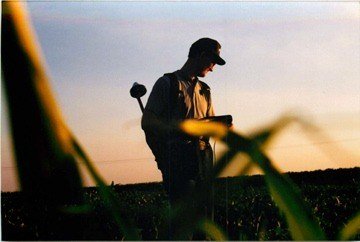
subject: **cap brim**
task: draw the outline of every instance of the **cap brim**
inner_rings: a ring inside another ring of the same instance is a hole
[[[225,60],[220,57],[217,53],[213,53],[213,58],[215,63],[219,65],[224,65],[226,64]]]
[[[226,64],[225,60],[220,57],[221,56],[216,56],[215,58],[216,64],[221,65],[225,65]]]

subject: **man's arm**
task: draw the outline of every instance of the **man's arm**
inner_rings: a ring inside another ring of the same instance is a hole
[[[177,128],[177,124],[170,124],[167,119],[166,121],[163,116],[167,116],[166,112],[169,112],[168,108],[169,102],[172,100],[169,99],[170,85],[169,79],[165,77],[162,77],[157,80],[151,92],[146,105],[142,118],[141,123],[142,129],[146,132],[144,133],[150,134],[158,138],[165,138],[172,134],[176,133]]]
[[[157,117],[154,113],[149,110],[145,109],[142,117],[141,124],[142,129],[147,133],[150,133],[156,136],[157,137],[161,137],[165,135],[167,131],[166,126],[166,124]]]

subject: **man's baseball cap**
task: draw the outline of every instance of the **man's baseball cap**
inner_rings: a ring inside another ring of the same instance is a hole
[[[208,54],[212,57],[214,62],[219,65],[224,65],[226,62],[219,56],[220,52],[221,46],[218,41],[208,38],[201,38],[195,42],[191,45],[188,57],[193,58],[200,55],[200,54],[204,52]]]

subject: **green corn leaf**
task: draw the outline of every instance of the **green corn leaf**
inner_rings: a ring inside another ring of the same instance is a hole
[[[243,152],[249,155],[252,161],[263,170],[268,188],[275,202],[284,213],[292,236],[296,240],[324,240],[325,236],[319,225],[315,222],[311,211],[302,199],[296,185],[280,173],[271,163],[270,159],[261,151],[260,144],[267,141],[271,135],[275,133],[277,128],[285,126],[281,121],[279,125],[264,131],[262,135],[260,134],[256,135],[258,140],[244,137],[231,131],[225,132],[223,127],[218,124],[210,126],[207,124],[196,123],[196,121],[191,121],[189,122],[184,122],[181,127],[186,133],[193,135],[212,135],[219,138],[229,146],[228,154],[230,154],[233,158],[237,152]],[[216,171],[217,172],[221,171],[229,161],[223,157]]]
[[[111,193],[94,168],[88,158],[82,150],[65,124],[51,92],[41,56],[27,16],[23,4],[19,2],[3,2],[2,29],[2,50],[3,58],[2,65],[4,85],[8,99],[10,116],[17,163],[22,190],[30,197],[51,199],[52,206],[57,205],[64,214],[72,213],[81,214],[89,212],[89,206],[78,204],[82,197],[82,186],[76,162],[77,154],[83,159],[90,173],[98,185],[101,193],[120,228],[121,228],[126,239],[139,239],[135,230],[120,218],[119,200]],[[73,205],[68,205],[70,201],[75,201]]]
[[[279,134],[282,129],[283,129],[289,124],[293,121],[297,120],[297,119],[291,116],[283,116],[273,123],[264,128],[258,130],[249,135],[249,138],[256,142],[263,147],[265,147],[273,140],[275,136]]]
[[[315,222],[312,214],[309,208],[301,198],[300,194],[296,186],[288,179],[285,176],[281,175],[271,163],[270,159],[261,151],[257,143],[247,138],[241,136],[230,131],[227,137],[227,143],[231,149],[240,150],[247,153],[256,164],[263,170],[268,188],[275,202],[284,213],[293,239],[298,240],[324,240],[325,238],[324,234],[319,225]]]
[[[345,226],[340,232],[339,236],[339,240],[349,240],[355,237],[356,235],[360,233],[360,212],[358,212]]]
[[[239,170],[238,170],[236,174],[238,175],[236,176],[238,176],[248,173],[250,169],[254,167],[255,166],[253,162],[251,160],[247,161],[248,160],[244,161],[245,163],[245,165]]]
[[[198,225],[201,231],[202,230],[211,240],[218,241],[227,241],[228,239],[224,233],[219,226],[214,223],[213,221],[209,220],[201,220]]]
[[[238,152],[237,150],[230,150],[223,154],[222,157],[215,163],[213,173],[214,173],[214,177],[218,177],[220,174],[225,168],[225,167],[229,165],[229,164],[233,159]]]
[[[22,190],[31,204],[35,199],[47,201],[47,205],[57,207],[66,204],[82,203],[82,183],[75,160],[68,129],[64,123],[48,82],[43,60],[25,8],[22,2],[3,2],[2,7],[1,49],[2,57],[2,81],[4,85],[8,106],[10,123],[20,184]]]

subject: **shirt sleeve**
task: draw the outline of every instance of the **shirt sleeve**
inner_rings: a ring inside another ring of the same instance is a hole
[[[167,103],[168,105],[169,99],[168,94],[169,92],[170,84],[167,79],[168,78],[162,77],[156,81],[156,82],[153,87],[148,99],[145,109],[152,112],[153,113],[158,116],[160,116],[165,110]]]

